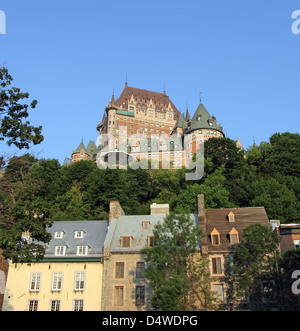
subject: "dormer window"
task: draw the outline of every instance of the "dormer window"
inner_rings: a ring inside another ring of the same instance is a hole
[[[54,234],[54,239],[63,239],[64,233],[63,231],[56,231]]]
[[[213,246],[217,246],[220,245],[220,234],[217,229],[215,229],[211,232],[210,237],[211,235],[211,241]]]
[[[143,229],[149,229],[150,225],[150,222],[149,221],[145,221],[144,223],[143,221]]]
[[[74,238],[77,239],[83,239],[84,233],[84,231],[75,231],[75,233]]]
[[[234,228],[233,227],[229,234],[230,236],[230,240],[231,244],[238,244],[239,242],[239,232]]]
[[[129,237],[121,237],[121,246],[125,248],[131,247],[131,239],[133,238]]]
[[[235,221],[235,214],[232,212],[231,211],[228,215],[228,220],[230,223],[234,223]]]

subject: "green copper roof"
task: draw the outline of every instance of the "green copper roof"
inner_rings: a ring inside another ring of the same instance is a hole
[[[175,126],[177,129],[178,127],[181,128],[186,129],[187,127],[187,123],[182,114],[180,113],[179,117]]]
[[[83,142],[82,140],[80,144],[75,151],[75,153],[79,153],[82,149],[85,151],[85,147]]]
[[[90,141],[86,149],[86,153],[91,154],[96,154],[97,150],[97,148],[94,142],[95,141]]]
[[[187,133],[194,130],[199,129],[214,129],[223,132],[223,128],[217,122],[215,117],[210,115],[202,103],[200,103],[192,119],[188,124],[188,126]]]

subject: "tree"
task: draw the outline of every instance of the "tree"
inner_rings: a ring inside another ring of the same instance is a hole
[[[174,203],[176,209],[184,210],[186,212],[197,213],[197,196],[200,194],[204,194],[206,198],[205,201],[205,206],[207,209],[212,208],[227,208],[234,207],[234,204],[229,201],[230,195],[229,191],[225,187],[226,179],[223,175],[223,168],[219,168],[213,173],[208,175],[204,181],[204,183],[200,185],[196,183],[197,184],[188,185],[185,190],[184,188],[177,197]]]
[[[266,227],[260,224],[253,224],[244,229],[243,234],[243,239],[240,243],[236,245],[233,255],[233,272],[236,276],[237,288],[237,292],[239,297],[245,296],[249,298],[252,308],[259,309],[264,308],[268,310],[271,299],[274,299],[274,294],[277,288],[278,282],[276,282],[278,276],[280,252],[278,248],[279,238],[277,234],[272,232],[271,228]],[[263,307],[262,300],[264,297],[265,307]],[[259,300],[254,300],[254,298],[259,298]]]
[[[0,84],[1,88],[0,93],[0,141],[7,139],[8,146],[15,145],[18,149],[29,148],[31,143],[36,144],[34,145],[41,143],[44,139],[41,133],[42,128],[41,126],[37,127],[32,126],[29,121],[24,121],[29,115],[29,110],[35,109],[38,101],[33,100],[30,105],[21,102],[24,99],[29,99],[29,93],[24,93],[18,88],[14,87],[10,87],[13,80],[12,76],[9,74],[7,68],[0,68]]]
[[[212,309],[212,298],[210,290],[210,275],[207,261],[200,254],[199,243],[202,233],[199,228],[195,225],[195,220],[189,214],[169,214],[165,218],[163,223],[156,225],[153,232],[154,236],[154,246],[144,248],[141,252],[148,264],[145,270],[145,276],[150,282],[152,291],[151,302],[152,307],[157,310],[168,311],[185,311],[199,308],[200,307],[205,310]]]
[[[47,227],[51,225],[45,216],[43,208],[35,202],[35,195],[39,188],[40,183],[29,175],[33,160],[30,156],[26,157],[12,158],[7,166],[8,170],[0,180],[0,247],[3,251],[3,256],[7,259],[11,259],[14,263],[21,262],[19,263],[42,259],[45,252],[43,244],[49,242],[51,238],[47,231]],[[15,171],[10,171],[12,169]]]
[[[296,249],[290,249],[284,252],[280,260],[280,267],[282,271],[281,274],[281,283],[282,297],[283,309],[290,311],[300,311],[300,301],[299,294],[293,292],[293,283],[297,280],[293,276],[294,273],[300,270],[300,248]],[[297,272],[297,278],[299,277]]]

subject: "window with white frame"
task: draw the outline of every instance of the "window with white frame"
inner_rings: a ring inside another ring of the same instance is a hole
[[[59,300],[51,300],[50,303],[50,311],[60,311],[61,301]]]
[[[86,280],[86,272],[75,272],[74,279],[74,291],[83,291],[85,290]]]
[[[28,303],[27,311],[38,311],[38,305],[39,301],[37,300],[29,300]]]
[[[77,239],[82,239],[84,235],[84,231],[75,231],[75,233],[74,238]]]
[[[66,251],[66,246],[55,246],[55,256],[64,256]]]
[[[54,291],[60,291],[62,290],[63,280],[63,272],[53,272],[52,275],[52,279],[51,290]]]
[[[87,256],[88,252],[88,246],[77,246],[77,256]]]
[[[40,273],[33,273],[31,274],[30,285],[30,292],[39,292],[41,287],[41,278],[42,274]]]
[[[62,231],[56,231],[54,234],[54,239],[63,239],[64,232]]]
[[[84,307],[84,300],[74,300],[73,303],[73,311],[83,311]]]

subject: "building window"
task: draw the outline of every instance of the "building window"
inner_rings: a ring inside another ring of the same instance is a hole
[[[141,306],[145,305],[145,286],[136,286],[136,300],[135,305],[137,306]]]
[[[221,258],[212,258],[212,274],[222,274],[222,263]]]
[[[231,211],[228,215],[228,221],[231,223],[235,222],[235,214],[232,212]]]
[[[148,236],[148,245],[149,247],[153,247],[155,244],[154,239],[156,238],[153,236]]]
[[[123,295],[124,297],[124,287],[122,286],[116,286],[114,290],[114,305],[117,306],[123,306],[124,299]]]
[[[149,229],[150,226],[150,222],[148,221],[144,222],[143,223],[143,229]]]
[[[122,237],[121,240],[122,238],[121,243],[122,247],[131,247],[131,237]]]
[[[220,245],[220,233],[215,229],[211,232],[210,236],[211,234],[211,241],[213,246],[217,246]]]
[[[118,279],[123,279],[124,277],[124,263],[117,262],[115,266],[115,278]]]
[[[54,233],[54,239],[63,239],[63,236],[64,232],[62,231],[58,231]]]
[[[61,304],[60,300],[51,300],[50,303],[50,311],[60,311],[60,302]]]
[[[41,283],[41,275],[43,274],[39,273],[33,273],[31,274],[30,285],[30,292],[38,292],[40,291]]]
[[[52,279],[51,290],[54,291],[60,291],[62,290],[63,278],[63,272],[53,272],[52,275]]]
[[[88,254],[88,246],[77,246],[77,256],[87,256]]]
[[[73,303],[73,311],[83,311],[84,307],[84,300],[74,300]]]
[[[86,272],[75,272],[74,279],[74,291],[83,291],[85,290],[86,278]]]
[[[66,246],[55,246],[55,256],[64,256],[66,251]]]
[[[75,231],[75,233],[74,238],[77,239],[83,239],[84,233],[84,231]]]
[[[224,288],[222,284],[216,284],[213,286],[214,290],[214,296],[216,301],[219,302],[224,302]]]
[[[136,267],[136,278],[144,278],[143,271],[144,273],[145,267],[145,262],[137,262]]]
[[[28,309],[26,310],[31,311],[38,311],[38,300],[29,300],[28,303]]]
[[[238,231],[234,228],[230,231],[229,236],[230,234],[230,240],[231,244],[238,244],[239,242],[239,235]]]
[[[300,240],[294,240],[294,248],[296,249],[300,248]]]

